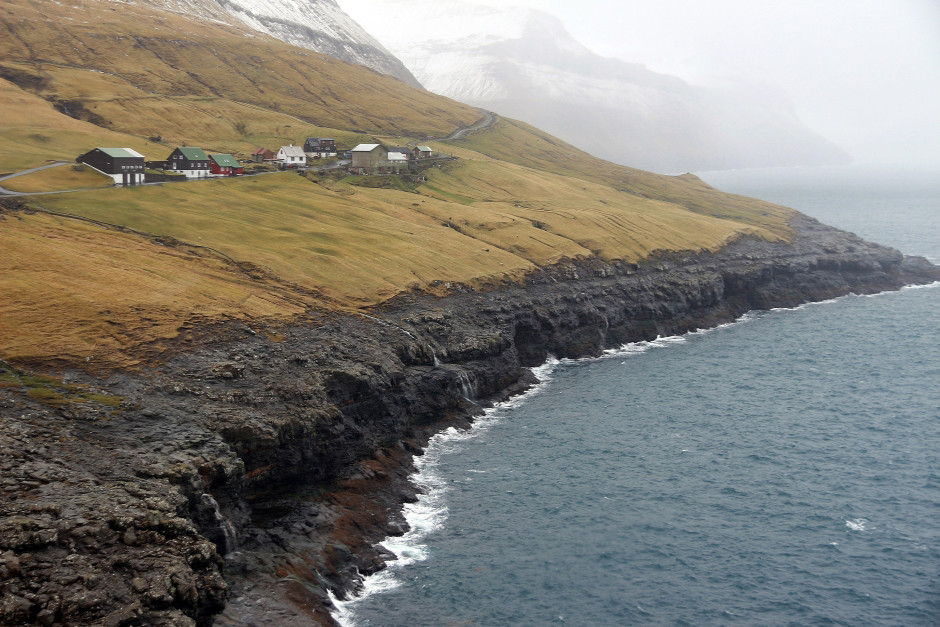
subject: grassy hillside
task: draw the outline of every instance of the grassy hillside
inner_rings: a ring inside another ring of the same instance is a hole
[[[0,357],[21,363],[54,362],[80,363],[92,367],[130,366],[142,357],[140,346],[157,343],[146,350],[159,353],[161,342],[185,334],[188,326],[200,321],[232,319],[247,320],[270,319],[298,314],[301,310],[294,295],[287,296],[276,284],[252,279],[223,261],[194,249],[162,247],[142,238],[76,221],[42,215],[0,214],[0,256],[4,269],[1,282],[3,298],[0,302]]]
[[[2,182],[2,186],[6,189],[21,192],[44,192],[62,190],[97,188],[111,188],[114,183],[113,179],[90,168],[77,164],[69,166],[59,166],[51,168],[45,168],[9,179]]]
[[[97,145],[129,147],[139,151],[153,151],[155,145],[140,137],[111,131],[87,122],[68,117],[55,110],[51,104],[43,99],[25,91],[5,80],[0,79],[0,109],[4,113],[0,118],[0,172],[10,172],[30,166],[40,165],[46,160],[73,160],[78,155]],[[160,146],[161,151],[167,150]]]
[[[324,135],[323,129],[345,129],[356,137],[363,134],[448,135],[454,128],[474,122],[481,115],[473,108],[421,90],[361,66],[351,65],[230,25],[194,21],[140,4],[116,3],[105,0],[83,0],[76,7],[51,0],[8,0],[0,5],[0,20],[5,34],[0,40],[0,76],[68,111],[71,115],[109,129],[145,137],[162,137],[165,145],[212,143],[216,149],[247,150],[257,144],[279,145],[287,141],[299,142],[306,135]],[[5,111],[20,106],[7,91],[1,91],[0,103]],[[43,144],[29,143],[34,152]]]
[[[478,152],[491,158],[527,166],[538,170],[570,176],[611,186],[634,195],[673,203],[694,212],[772,229],[777,235],[785,238],[792,234],[785,224],[792,211],[748,198],[724,193],[711,187],[693,175],[667,176],[618,165],[594,157],[525,123],[501,117],[492,128],[472,134],[457,144],[463,148]]]
[[[110,187],[28,198],[31,206],[135,229],[135,234],[84,221],[41,214],[0,213],[0,252],[5,270],[0,279],[0,358],[22,362],[66,362],[108,366],[128,365],[157,356],[167,343],[185,341],[194,325],[236,319],[262,326],[287,321],[312,310],[350,310],[373,305],[412,288],[444,293],[452,282],[480,288],[522,280],[529,271],[568,258],[596,256],[606,260],[638,261],[660,250],[715,250],[743,234],[778,240],[790,238],[789,209],[716,191],[692,175],[662,176],[604,162],[525,124],[501,118],[492,127],[435,147],[460,158],[429,170],[421,184],[402,179],[285,173],[128,188]],[[0,39],[0,131],[0,171],[14,171],[52,159],[70,160],[94,146],[128,146],[152,158],[164,158],[175,145],[186,144],[245,155],[257,145],[277,146],[309,136],[332,136],[345,147],[378,136],[395,145],[427,134],[444,135],[479,118],[479,112],[386,77],[223,24],[194,22],[141,5],[88,0],[69,7],[50,0],[11,0],[0,6],[6,36]],[[102,177],[65,166],[6,180],[3,186],[23,191],[100,187]],[[165,235],[190,245],[167,247]]]
[[[4,303],[4,319],[41,328],[47,323],[23,304],[35,301],[61,310],[89,312],[78,327],[66,323],[44,331],[46,338],[64,334],[69,341],[32,345],[33,356],[68,345],[117,362],[129,359],[112,336],[88,336],[100,332],[93,312],[108,311],[106,328],[134,328],[141,311],[166,322],[153,327],[154,334],[164,338],[187,319],[218,315],[288,319],[299,311],[293,305],[245,309],[245,303],[285,303],[284,285],[297,284],[291,297],[312,306],[346,309],[372,305],[411,288],[442,289],[441,283],[456,282],[478,287],[520,280],[528,271],[563,259],[589,256],[636,261],[657,250],[715,250],[744,232],[775,239],[774,230],[690,212],[677,205],[645,198],[577,178],[559,176],[513,164],[482,159],[464,159],[428,173],[428,182],[412,189],[359,188],[346,181],[320,184],[292,173],[145,187],[105,189],[42,197],[37,206],[125,226],[141,231],[214,248],[260,271],[267,279],[256,284],[252,297],[230,295],[228,290],[249,290],[244,276],[228,274],[223,284],[202,265],[166,253],[148,241],[104,231],[96,236],[123,242],[116,250],[122,261],[119,271],[133,275],[132,266],[144,273],[138,280],[116,279],[95,269],[112,264],[103,245],[90,256],[79,255],[84,243],[64,234],[65,222],[55,221],[56,231],[43,235],[48,219],[6,220],[4,250],[19,251],[34,263],[14,268],[21,297]],[[25,349],[18,343],[0,345],[0,354],[17,356]],[[166,298],[172,275],[185,287]],[[52,253],[59,244],[68,248],[68,257]],[[156,255],[164,269],[153,270],[151,258]],[[112,302],[118,289],[123,308]],[[26,241],[53,248],[30,248]],[[48,274],[59,277],[59,283],[48,281]]]

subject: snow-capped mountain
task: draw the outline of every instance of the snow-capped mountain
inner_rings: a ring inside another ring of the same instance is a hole
[[[596,155],[623,164],[663,172],[783,165],[836,163],[848,160],[847,154],[801,124],[786,100],[740,84],[719,88],[690,85],[679,78],[650,71],[641,65],[599,56],[572,38],[558,19],[543,12],[522,8],[484,7],[456,1],[397,0],[393,4],[376,0],[342,0],[345,8],[393,52],[428,90],[526,121]],[[414,31],[415,16],[420,16],[421,31]]]
[[[231,23],[233,17],[241,24],[291,44],[313,50],[347,62],[364,65],[384,74],[394,76],[416,87],[422,86],[402,63],[354,20],[342,10],[335,0],[154,0],[149,4],[197,18],[220,22]]]

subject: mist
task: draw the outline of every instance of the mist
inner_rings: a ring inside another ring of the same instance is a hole
[[[805,126],[851,155],[855,163],[940,168],[940,6],[931,0],[901,0],[889,3],[878,0],[792,0],[786,3],[756,3],[744,0],[665,0],[655,3],[636,0],[586,0],[576,3],[565,0],[515,0],[514,5],[538,9],[561,19],[566,30],[582,45],[597,55],[643,65],[654,72],[675,76],[694,86],[748,93],[748,99],[768,99],[789,110]],[[441,29],[426,11],[412,11],[416,4],[407,0],[340,0],[341,7],[395,53],[395,41],[417,41]],[[505,3],[489,0],[467,0],[474,5],[505,8]],[[434,12],[445,12],[458,1],[440,0]],[[396,12],[407,15],[407,22],[390,20]],[[402,24],[411,25],[403,33]]]

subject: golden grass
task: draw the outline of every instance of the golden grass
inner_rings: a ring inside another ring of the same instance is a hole
[[[6,80],[0,79],[0,109],[4,113],[0,118],[0,170],[13,171],[42,164],[46,160],[72,160],[96,146],[114,146],[129,147],[146,154],[154,149],[154,144],[139,137],[111,131],[89,123],[71,118],[56,111],[50,103],[17,87]],[[160,151],[169,154],[170,150],[161,146]]]
[[[65,360],[107,367],[134,363],[127,350],[142,343],[176,337],[187,322],[202,320],[281,318],[299,313],[302,309],[274,288],[248,280],[244,274],[211,257],[201,258],[184,251],[157,245],[136,236],[102,229],[82,222],[44,215],[0,215],[0,258],[4,271],[0,280],[3,296],[0,306],[0,355],[9,361],[23,362]]]
[[[614,164],[594,157],[525,123],[500,117],[496,124],[489,129],[470,134],[466,139],[451,144],[464,156],[469,157],[475,151],[490,158],[517,164],[535,169],[604,184],[640,197],[660,200],[675,204],[697,213],[746,223],[769,230],[776,236],[788,240],[793,234],[786,222],[795,214],[792,209],[750,198],[725,193],[711,187],[692,174],[676,176],[661,175]],[[442,150],[448,150],[449,144],[439,144]]]
[[[770,239],[779,238],[770,230],[735,221],[692,213],[678,205],[618,191],[608,186],[570,177],[564,177],[501,162],[473,161],[431,172],[428,181],[421,191],[446,199],[474,196],[479,199],[464,207],[443,206],[434,214],[437,218],[454,222],[461,230],[481,240],[519,255],[539,265],[555,263],[559,258],[596,255],[605,260],[637,261],[659,250],[715,250],[744,233]]]
[[[39,192],[93,188],[111,188],[114,183],[112,179],[88,167],[75,164],[48,168],[11,178],[0,182],[0,186],[14,191],[25,192]]]
[[[213,180],[168,185],[83,192],[42,198],[43,207],[124,225],[146,233],[172,236],[184,241],[214,247],[237,259],[262,266],[284,279],[322,290],[328,296],[348,305],[372,304],[414,286],[425,286],[436,280],[472,283],[506,280],[534,267],[524,259],[503,252],[482,255],[479,242],[462,235],[418,211],[382,200],[380,190],[359,189],[340,184],[334,191],[290,172],[235,179]],[[421,196],[397,191],[398,195],[420,205]]]
[[[38,197],[41,206],[217,249],[239,261],[257,265],[269,274],[265,281],[252,281],[222,262],[152,245],[149,240],[47,216],[7,217],[0,232],[0,250],[4,254],[3,299],[0,303],[0,354],[18,361],[61,359],[115,365],[132,364],[135,345],[177,336],[186,321],[260,318],[285,320],[301,312],[296,294],[284,292],[284,280],[298,284],[303,304],[343,308],[373,305],[411,288],[440,289],[438,282],[462,283],[475,287],[517,281],[537,267],[568,258],[591,256],[636,261],[657,250],[714,250],[745,232],[772,239],[773,231],[737,221],[694,213],[672,203],[644,198],[579,178],[554,175],[513,164],[484,159],[460,161],[428,172],[429,180],[415,191],[353,187],[344,181],[316,184],[293,172],[132,188],[114,188]]]
[[[357,306],[373,304],[411,287],[425,288],[436,281],[479,285],[517,279],[525,272],[561,259],[597,255],[605,259],[636,261],[658,250],[714,250],[744,233],[774,239],[772,231],[740,222],[692,213],[677,205],[620,192],[608,186],[494,161],[463,161],[429,173],[429,181],[415,192],[355,187],[346,184],[318,185],[292,173],[138,188],[82,192],[42,198],[44,207],[128,226],[138,230],[216,248],[238,260],[263,266],[281,278],[320,290],[340,304]]]
[[[481,115],[473,108],[410,86],[394,78],[289,45],[243,27],[198,21],[138,4],[118,4],[104,0],[83,0],[79,8],[50,0],[10,0],[0,5],[0,20],[6,31],[0,42],[0,75],[47,99],[72,103],[78,116],[119,131],[194,143],[245,141],[241,125],[259,121],[263,128],[283,131],[274,135],[302,140],[301,135],[324,135],[310,129],[346,129],[360,135],[446,135],[459,126],[475,122]],[[285,133],[284,126],[295,124],[299,127]]]
[[[519,280],[534,269],[568,258],[595,256],[608,260],[638,261],[657,251],[715,250],[745,233],[771,239],[789,239],[791,209],[716,191],[692,175],[662,176],[604,162],[521,122],[500,118],[494,127],[459,141],[432,145],[462,159],[427,172],[429,181],[413,190],[360,187],[347,181],[315,183],[294,173],[127,188],[113,188],[35,197],[41,206],[210,247],[265,270],[265,278],[250,278],[230,264],[197,249],[160,247],[148,239],[50,215],[0,214],[0,355],[20,362],[62,360],[106,366],[130,365],[142,354],[134,348],[178,337],[193,321],[286,320],[313,306],[353,308],[376,304],[412,288],[440,290],[440,282],[481,287]],[[377,138],[392,146],[428,135],[442,136],[479,118],[476,110],[371,72],[230,25],[196,22],[142,5],[85,0],[77,8],[49,0],[10,0],[1,4],[0,73],[0,89],[0,170],[22,169],[50,159],[71,160],[95,146],[128,146],[153,159],[164,159],[177,144],[246,156],[256,147],[301,143],[306,136],[333,137],[342,148]],[[66,166],[11,179],[3,185],[27,192],[88,186],[93,177]],[[52,100],[86,121],[58,113]]]

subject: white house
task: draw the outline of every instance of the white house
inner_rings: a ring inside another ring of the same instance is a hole
[[[287,146],[281,146],[277,154],[276,159],[281,163],[283,167],[293,168],[306,166],[307,162],[307,158],[302,147],[291,145]]]

